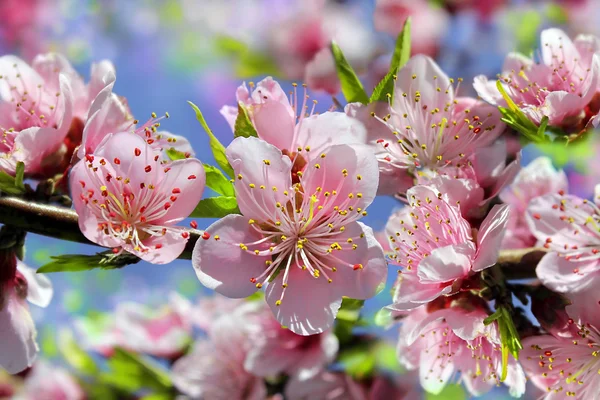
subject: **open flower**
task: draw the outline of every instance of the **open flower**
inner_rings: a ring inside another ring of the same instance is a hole
[[[386,229],[393,252],[392,262],[403,268],[399,277],[394,298],[394,304],[388,307],[395,310],[409,310],[431,301],[440,296],[453,294],[459,290],[464,279],[495,264],[503,237],[508,217],[508,206],[495,206],[482,223],[476,235],[473,235],[471,226],[461,215],[459,208],[445,201],[441,192],[431,187],[423,186],[415,186],[406,193],[410,205],[402,209],[389,219]]]
[[[412,184],[412,180],[419,170],[434,170],[463,163],[479,149],[490,145],[501,134],[505,127],[496,108],[474,99],[457,97],[453,86],[454,80],[449,78],[431,58],[421,55],[416,55],[399,71],[395,85],[392,105],[384,108],[382,104],[373,104],[366,106],[355,103],[349,104],[346,108],[347,113],[360,119],[368,126],[368,141],[374,147],[379,163],[384,185],[379,189],[380,194],[393,194],[406,191]]]
[[[259,138],[273,145],[295,160],[295,169],[302,169],[308,160],[319,156],[326,147],[334,144],[355,143],[364,142],[366,134],[364,127],[361,122],[340,112],[326,112],[322,114],[314,114],[314,103],[309,113],[307,98],[306,92],[299,103],[296,86],[291,102],[279,84],[269,76],[258,83],[250,94],[245,84],[238,88],[236,95],[237,101],[243,103],[247,109],[251,120],[257,132]],[[233,130],[238,112],[237,107],[225,106],[220,110]]]
[[[0,283],[0,366],[12,374],[20,372],[31,366],[37,356],[38,348],[36,341],[37,334],[34,323],[29,312],[28,302],[41,307],[46,307],[52,298],[53,292],[49,279],[43,275],[39,275],[16,259],[15,254],[9,254],[7,259],[3,259],[0,268],[2,279]]]
[[[387,270],[381,247],[374,237],[371,229],[356,221],[366,214],[366,208],[374,199],[378,181],[377,162],[369,149],[364,146],[336,145],[327,148],[298,175],[298,183],[292,183],[292,162],[279,149],[259,139],[253,138],[236,138],[227,149],[227,157],[236,174],[235,184],[238,202],[242,215],[229,215],[209,227],[210,239],[198,241],[194,249],[193,263],[200,281],[206,286],[228,297],[240,298],[248,296],[266,284],[266,300],[279,322],[297,334],[308,335],[322,332],[331,326],[341,304],[341,296],[364,299],[374,296],[385,279]]]
[[[116,133],[109,138],[92,154],[88,154],[73,167],[70,176],[70,187],[75,208],[79,216],[79,225],[82,232],[89,240],[100,245],[114,248],[116,252],[125,250],[149,262],[161,264],[170,262],[181,254],[189,237],[189,232],[185,229],[174,225],[189,216],[201,198],[205,182],[205,174],[201,162],[196,159],[178,160],[165,166],[161,161],[159,153],[154,150],[140,136],[130,133]]]
[[[525,217],[527,208],[532,200],[537,197],[552,193],[556,193],[562,190],[566,191],[568,187],[568,182],[565,174],[562,170],[558,171],[552,166],[552,161],[546,157],[539,157],[530,163],[517,174],[511,186],[505,190],[500,195],[500,199],[510,206],[510,213],[507,228],[507,233],[503,242],[503,248],[525,248],[534,246],[536,243],[536,239],[531,232]]]
[[[596,186],[595,203],[561,191],[532,199],[526,215],[531,231],[538,241],[551,251],[543,257],[536,268],[536,272],[542,283],[551,289],[560,292],[576,292],[596,285],[600,280],[600,211],[598,207],[600,203],[600,186]]]
[[[17,57],[9,55],[0,57],[0,124],[2,136],[0,143],[0,170],[14,175],[17,162],[24,162],[26,174],[31,175],[43,172],[45,167],[52,164],[55,153],[60,150],[72,122],[73,110],[73,100],[69,80],[65,75],[56,73],[52,76],[42,75]]]
[[[540,62],[517,53],[510,53],[505,60],[502,73],[499,78],[505,91],[528,118],[539,125],[544,116],[548,117],[549,124],[566,128],[578,125],[586,116],[586,108],[596,93],[600,78],[600,58],[594,54],[597,50],[595,43],[589,36],[579,36],[573,41],[560,29],[553,28],[542,31],[541,36]],[[473,84],[480,97],[492,104],[506,107],[506,103],[496,86],[496,81],[489,82],[485,76],[477,76]]]
[[[486,393],[499,384],[502,370],[502,354],[500,336],[496,321],[486,327],[483,322],[488,315],[483,309],[467,311],[457,307],[441,309],[428,313],[425,307],[413,311],[404,319],[401,327],[397,349],[400,363],[410,370],[419,369],[421,386],[428,392],[438,394],[455,377],[457,372],[461,371],[461,378],[469,392],[476,397]],[[509,387],[511,395],[518,398],[524,393],[526,381],[522,367],[511,357],[507,369],[507,377],[503,384]]]
[[[571,297],[573,304],[565,308],[569,317],[567,330],[559,328],[560,335],[550,335],[532,336],[523,340],[523,349],[520,354],[521,363],[535,385],[546,392],[545,399],[571,398],[581,400],[595,398],[600,391],[600,358],[600,308],[597,290],[593,290]]]

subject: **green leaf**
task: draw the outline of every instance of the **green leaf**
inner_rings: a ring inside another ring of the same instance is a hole
[[[520,350],[523,348],[521,343],[520,338],[513,321],[509,309],[503,306],[499,306],[495,312],[484,320],[484,324],[488,325],[496,321],[499,329],[502,349],[502,371],[500,380],[503,381],[507,378],[508,364],[508,357],[510,353],[517,361],[518,359]]]
[[[177,150],[174,148],[170,148],[166,150],[166,152],[167,156],[173,161],[177,160],[184,159],[186,158],[185,153],[182,152]]]
[[[25,187],[23,182],[24,178],[24,169],[25,167],[23,162],[17,162],[16,168],[15,181],[15,186],[20,189],[24,192],[25,191]]]
[[[382,101],[387,101],[388,94],[391,102],[393,99],[394,84],[395,78],[398,72],[409,60],[411,52],[411,18],[409,17],[405,22],[402,30],[397,38],[395,48],[390,66],[389,72],[386,75],[378,84],[375,88],[370,98],[369,102]]]
[[[425,392],[425,400],[465,400],[469,398],[465,392],[462,386],[458,384],[447,384],[444,388],[439,394],[434,394]]]
[[[169,392],[172,388],[172,384],[168,374],[147,360],[136,354],[132,353],[120,348],[115,348],[113,354],[107,361],[109,372],[102,373],[100,377],[102,383],[111,385],[129,393],[134,393],[143,388],[150,389],[155,392],[162,393]]]
[[[17,179],[4,171],[0,171],[0,192],[5,193],[11,195],[19,195],[24,193],[25,189],[17,185]],[[17,174],[18,172],[18,165],[17,167]]]
[[[214,135],[208,126],[199,108],[192,102],[188,101],[189,105],[195,110],[197,120],[198,120],[208,135],[209,137],[209,143],[214,157],[217,163],[223,170],[227,174],[231,177],[233,177],[234,172],[227,159],[224,146],[220,142]]]
[[[135,264],[141,260],[137,257],[128,253],[124,253],[118,256],[113,254],[111,250],[106,252],[91,255],[69,254],[57,256],[51,256],[52,261],[44,265],[37,270],[37,273],[71,272],[92,270],[97,268],[108,269],[118,269],[130,264]]]
[[[85,352],[77,343],[71,331],[69,330],[63,330],[59,332],[58,341],[58,346],[59,350],[66,362],[80,373],[84,375],[95,375],[99,370],[96,364],[90,355]]]
[[[375,354],[376,364],[377,368],[386,370],[392,372],[398,373],[402,373],[406,370],[399,364],[395,346],[387,342],[381,341],[376,344],[371,351]]]
[[[357,322],[360,316],[360,312],[364,304],[364,300],[360,300],[344,297],[336,318],[336,319],[341,320],[353,322]]]
[[[376,364],[376,357],[375,352],[373,352],[369,343],[362,343],[362,344],[343,350],[339,355],[338,359],[347,374],[358,380],[361,380],[372,376],[374,372]]]
[[[224,196],[235,197],[235,191],[233,183],[216,167],[208,164],[203,164],[206,176],[206,186],[218,193]]]
[[[281,74],[272,58],[251,48],[245,43],[233,37],[223,35],[216,38],[214,42],[216,51],[234,59],[234,68],[236,76],[243,78],[250,78],[259,75],[270,75],[281,76]]]
[[[241,101],[238,104],[238,115],[235,122],[234,129],[234,137],[258,137],[257,132],[251,121],[247,110]]]
[[[200,201],[190,216],[194,218],[221,218],[231,214],[239,214],[240,212],[238,207],[236,198],[228,196],[219,196],[217,197],[207,198]]]
[[[355,72],[345,58],[341,49],[333,40],[331,46],[332,53],[335,61],[337,72],[341,85],[342,92],[344,95],[348,103],[357,102],[365,104],[369,103],[369,98],[362,84],[358,78]]]

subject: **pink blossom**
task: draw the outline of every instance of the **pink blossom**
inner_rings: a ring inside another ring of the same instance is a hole
[[[597,290],[593,290],[570,297],[574,304],[567,306],[566,311],[570,318],[567,329],[559,329],[560,334],[535,336],[529,337],[523,340],[523,349],[520,354],[520,359],[525,370],[535,385],[546,392],[545,399],[573,398],[582,400],[594,398],[600,391],[600,376],[598,372],[600,365],[598,357],[600,346],[600,308]]]
[[[55,365],[49,365],[47,362],[39,360],[33,367],[31,372],[25,379],[24,386],[17,399],[24,400],[50,399],[71,400],[85,400],[86,396],[82,388],[68,371]]]
[[[399,34],[406,20],[410,16],[412,19],[411,36],[411,45],[415,54],[426,54],[432,56],[436,54],[442,38],[448,27],[449,19],[449,15],[443,8],[435,6],[428,2],[413,1],[407,0],[377,0],[374,16],[374,20],[375,28],[379,31],[385,32],[395,37]]]
[[[374,237],[371,229],[356,221],[366,214],[366,208],[374,198],[378,182],[377,163],[369,148],[358,145],[336,145],[326,148],[299,173],[297,184],[292,181],[292,162],[279,149],[259,139],[253,138],[236,138],[227,149],[227,157],[235,172],[235,184],[238,202],[242,215],[229,215],[209,227],[210,240],[199,240],[194,248],[193,263],[200,281],[206,286],[228,297],[238,298],[247,297],[266,284],[266,300],[279,322],[297,334],[308,335],[322,332],[331,326],[340,306],[342,296],[365,299],[376,295],[386,276],[386,265],[381,247]]]
[[[597,49],[594,41],[588,36],[579,36],[573,41],[560,29],[552,28],[541,31],[541,56],[539,62],[517,53],[511,53],[506,57],[500,80],[506,92],[531,121],[538,125],[544,116],[548,116],[549,124],[566,128],[579,125],[586,116],[585,109],[597,92],[600,76],[600,60],[595,53]],[[506,106],[506,103],[497,89],[495,81],[489,81],[483,76],[477,76],[473,84],[480,97],[494,105]]]
[[[323,400],[368,400],[366,389],[353,380],[351,377],[343,373],[327,372],[323,372],[307,380],[301,380],[297,378],[293,378],[286,384],[285,395],[286,399],[293,400],[310,400],[314,399]]]
[[[224,316],[235,311],[237,309],[247,302],[243,299],[231,299],[221,295],[219,293],[215,293],[209,297],[202,296],[198,303],[192,306],[190,318],[193,325],[207,332],[215,321]]]
[[[532,233],[538,241],[551,251],[542,258],[536,269],[536,273],[543,284],[553,290],[560,292],[576,292],[596,285],[600,278],[600,234],[597,227],[600,222],[600,211],[598,207],[600,200],[600,186],[596,186],[595,204],[578,196],[565,194],[563,190],[533,199],[527,210],[526,217]]]
[[[546,157],[539,157],[530,163],[517,174],[511,186],[505,190],[500,195],[500,199],[510,206],[510,213],[507,228],[507,233],[505,236],[502,247],[505,248],[525,248],[535,246],[536,240],[531,232],[526,220],[525,216],[527,208],[532,200],[537,197],[567,189],[568,185],[567,177],[562,170],[558,171],[552,166],[552,161]]]
[[[139,136],[129,133],[117,133],[108,138],[93,154],[88,154],[73,167],[69,178],[71,192],[81,231],[92,242],[121,251],[127,251],[149,262],[161,264],[171,262],[182,253],[190,234],[186,229],[173,225],[189,216],[201,198],[205,182],[205,174],[201,162],[196,159],[178,160],[166,166],[160,159],[160,154],[154,150]]]
[[[316,375],[335,359],[339,346],[338,339],[330,330],[317,335],[305,336],[298,335],[283,327],[274,317],[271,312],[265,304],[249,315],[247,328],[250,344],[245,363],[246,370],[254,375],[268,377],[284,373],[290,376],[296,376],[303,381]]]
[[[473,99],[457,97],[453,86],[454,80],[449,78],[431,58],[421,55],[416,55],[399,71],[395,86],[392,106],[386,106],[382,103],[365,106],[355,103],[349,104],[346,108],[347,113],[365,122],[368,130],[368,141],[375,149],[383,179],[379,194],[393,194],[406,191],[412,184],[413,178],[422,170],[435,170],[464,163],[469,158],[479,149],[490,145],[501,134],[505,127],[496,108]]]
[[[437,310],[429,313],[422,307],[413,311],[403,320],[397,349],[400,363],[410,370],[419,370],[421,386],[428,392],[438,394],[453,378],[459,372],[467,390],[474,396],[482,395],[500,384],[502,366],[501,341],[496,321],[486,327],[483,322],[488,315],[481,308],[467,311],[457,307]],[[514,359],[510,358],[507,370],[507,377],[503,384],[509,387],[511,395],[518,398],[524,393],[526,381],[522,368]]]
[[[302,169],[308,160],[319,156],[324,149],[332,144],[357,143],[364,141],[366,133],[362,124],[357,120],[339,112],[328,112],[321,114],[314,114],[314,104],[308,114],[307,95],[303,95],[303,101],[299,103],[296,87],[290,101],[280,85],[269,76],[256,85],[255,89],[250,93],[245,84],[238,88],[236,94],[237,101],[243,103],[248,110],[252,122],[257,132],[259,138],[275,146],[293,159],[295,164],[295,169]],[[220,110],[233,130],[237,116],[237,107],[225,106]]]
[[[51,74],[41,74],[17,57],[10,55],[0,57],[0,110],[0,128],[4,136],[0,144],[0,169],[10,174],[14,174],[17,162],[24,162],[26,173],[30,175],[41,173],[55,162],[55,153],[60,150],[71,124],[73,113],[73,97],[69,80],[66,75],[55,72]]]
[[[249,346],[248,338],[245,330],[239,328],[247,323],[244,316],[245,311],[242,306],[239,313],[235,312],[226,315],[219,319],[212,325],[207,338],[198,341],[190,353],[176,361],[172,368],[172,379],[176,388],[192,398],[198,398],[220,400],[240,399],[255,400],[264,400],[267,394],[263,379],[255,376],[244,369],[244,363]]]
[[[13,375],[24,370],[32,365],[37,355],[38,349],[36,341],[36,330],[26,301],[41,307],[46,307],[49,303],[53,294],[51,283],[47,277],[40,275],[17,260],[14,254],[10,254],[7,259],[4,254],[0,270],[1,275],[0,287],[0,366]]]
[[[392,256],[393,263],[403,268],[395,289],[394,304],[388,307],[394,310],[409,310],[431,301],[440,296],[453,294],[459,290],[464,279],[495,264],[503,237],[508,217],[508,206],[494,206],[481,225],[477,233],[473,235],[471,225],[462,217],[459,208],[445,201],[442,193],[432,187],[424,186],[415,186],[407,192],[408,206],[393,215],[388,222],[386,230],[394,252]]]

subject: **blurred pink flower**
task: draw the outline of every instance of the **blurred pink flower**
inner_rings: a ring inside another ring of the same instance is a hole
[[[245,84],[237,88],[236,99],[246,107],[259,138],[273,145],[289,156],[293,160],[295,169],[300,170],[305,166],[307,161],[319,156],[324,149],[332,144],[355,143],[364,142],[366,135],[365,130],[361,122],[340,112],[326,112],[322,114],[314,114],[314,104],[309,112],[306,92],[302,98],[302,103],[298,101],[297,89],[295,87],[291,102],[279,84],[269,76],[258,83],[250,93]],[[233,130],[238,113],[238,107],[224,106],[220,111]]]
[[[378,181],[377,162],[367,146],[334,145],[325,149],[309,163],[303,173],[298,173],[299,183],[292,183],[292,162],[279,149],[259,139],[253,138],[236,138],[227,149],[227,157],[236,174],[235,184],[238,202],[242,215],[229,215],[207,228],[212,239],[198,241],[194,249],[193,262],[198,277],[205,286],[229,297],[240,298],[248,296],[266,284],[266,300],[279,322],[297,334],[308,335],[322,332],[332,325],[343,296],[364,300],[375,295],[386,278],[387,269],[382,250],[374,237],[371,229],[356,221],[366,214],[366,208],[374,199]]]
[[[69,182],[75,208],[79,216],[79,225],[82,232],[91,242],[116,249],[117,253],[124,250],[152,263],[162,264],[171,262],[181,254],[189,237],[189,233],[185,228],[173,226],[190,215],[201,198],[205,182],[205,173],[201,162],[196,159],[178,160],[166,165],[160,159],[160,154],[154,150],[140,137],[131,133],[117,133],[108,138],[93,154],[88,154],[73,167]]]
[[[57,400],[85,400],[86,396],[83,390],[74,377],[70,375],[68,371],[55,365],[49,365],[47,362],[40,360],[33,366],[30,374],[26,377],[23,388],[18,394],[17,399],[26,400],[50,399]]]
[[[594,53],[598,50],[597,39],[590,36],[579,36],[573,41],[560,29],[553,28],[542,31],[541,36],[540,62],[517,53],[510,53],[506,58],[500,80],[504,89],[517,105],[535,124],[539,125],[544,116],[548,117],[549,125],[570,129],[574,127],[578,129],[582,128],[591,115],[587,115],[585,110],[597,92],[600,81],[600,58]],[[474,79],[474,86],[480,97],[491,104],[507,107],[506,103],[496,86],[496,81],[488,81],[485,76],[480,75]]]
[[[486,327],[483,322],[488,315],[485,311],[477,308],[467,311],[457,307],[437,310],[429,313],[422,307],[411,312],[402,322],[397,349],[400,363],[410,370],[419,370],[421,386],[429,393],[439,394],[451,380],[456,378],[457,371],[461,373],[461,378],[470,394],[476,397],[486,393],[499,384],[502,368],[502,356],[500,336],[496,321]],[[526,377],[518,362],[511,357],[509,360],[507,377],[503,384],[509,387],[511,396],[520,397],[525,391]]]
[[[413,309],[431,301],[440,296],[453,294],[460,290],[462,282],[473,274],[493,265],[496,261],[508,218],[508,206],[494,206],[481,225],[477,233],[473,235],[471,225],[461,216],[459,208],[445,201],[441,192],[432,187],[424,186],[415,186],[407,192],[408,206],[391,216],[386,227],[386,231],[393,249],[392,262],[403,268],[395,288],[394,303],[388,308],[401,311]]]
[[[597,291],[593,289],[584,293],[570,296],[574,304],[567,306],[566,311],[570,318],[566,330],[561,327],[557,330],[561,334],[534,336],[523,339],[523,349],[520,354],[520,360],[531,381],[539,388],[546,392],[545,399],[572,398],[581,400],[595,398],[600,391],[600,376],[598,372],[600,365],[598,357],[600,346],[600,297]]]
[[[390,34],[395,38],[400,32],[408,16],[412,18],[411,40],[412,54],[425,54],[431,56],[435,56],[440,45],[443,37],[448,28],[449,20],[449,15],[444,9],[426,1],[396,0],[377,0],[374,16],[375,29]]]
[[[526,213],[526,218],[532,233],[538,241],[551,251],[542,258],[536,269],[536,273],[543,284],[553,290],[560,292],[575,292],[595,286],[600,280],[600,235],[598,228],[600,221],[600,185],[597,185],[595,197],[596,203],[571,195],[566,194],[562,191],[535,198],[531,201]]]
[[[46,276],[37,273],[16,259],[15,253],[3,251],[0,267],[0,315],[0,367],[4,368],[8,373],[13,374],[20,372],[31,366],[37,356],[38,348],[36,341],[37,332],[29,311],[28,302],[41,307],[46,307],[50,303],[53,293],[52,284]]]
[[[499,196],[502,201],[510,206],[510,213],[507,228],[507,233],[505,236],[502,247],[508,249],[533,247],[536,243],[536,239],[531,232],[526,220],[525,215],[527,208],[532,200],[537,197],[552,193],[556,193],[561,190],[565,191],[568,190],[568,183],[566,175],[562,170],[558,171],[552,166],[552,161],[546,157],[539,157],[530,163],[517,174],[511,186],[503,191]]]
[[[325,371],[307,380],[302,380],[297,378],[293,378],[286,384],[285,395],[286,399],[293,400],[310,400],[314,399],[341,400],[367,400],[368,398],[366,389],[356,382],[349,376],[343,373],[329,372]]]
[[[57,155],[69,130],[73,115],[73,98],[69,77],[57,72],[41,73],[13,55],[0,57],[0,124],[4,139],[0,143],[0,169],[10,174],[14,174],[17,162],[24,162],[26,175],[41,174],[56,161]]]
[[[433,60],[426,56],[416,55],[400,70],[395,84],[393,106],[386,106],[382,103],[366,105],[355,103],[350,104],[345,108],[347,113],[358,118],[366,124],[368,132],[368,142],[374,147],[379,163],[382,176],[382,184],[379,189],[379,194],[393,194],[405,192],[412,184],[412,179],[421,170],[434,170],[463,163],[479,149],[490,145],[501,134],[505,127],[496,108],[474,99],[456,97],[453,87],[453,81],[438,66]]]

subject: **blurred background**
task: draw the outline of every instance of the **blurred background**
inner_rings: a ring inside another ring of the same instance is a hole
[[[536,47],[540,29],[557,25],[571,34],[600,34],[600,0],[539,1],[469,0],[386,0],[340,0],[336,1],[288,0],[0,0],[0,53],[16,54],[29,62],[36,54],[50,51],[63,53],[84,77],[89,77],[90,64],[107,58],[115,64],[117,72],[116,93],[126,98],[136,118],[143,121],[153,113],[169,112],[171,118],[161,128],[188,138],[202,161],[214,164],[206,136],[186,101],[191,100],[199,106],[213,131],[225,145],[232,139],[232,132],[219,111],[222,106],[235,104],[235,90],[242,82],[256,81],[271,74],[289,89],[292,82],[308,82],[311,97],[319,101],[317,110],[329,110],[337,88],[328,77],[333,66],[327,58],[327,43],[335,38],[355,68],[362,72],[367,91],[386,73],[394,40],[407,16],[413,16],[412,53],[425,53],[435,58],[448,75],[465,79],[459,90],[462,95],[473,95],[472,78],[480,73],[492,77],[500,71],[504,57],[511,50],[529,54]],[[123,300],[162,305],[173,290],[191,299],[208,294],[200,285],[189,261],[178,261],[165,266],[141,262],[119,270],[51,274],[55,296],[50,306],[43,310],[32,307],[39,331],[43,357],[57,357],[54,336],[58,328],[71,327],[75,319],[97,310],[108,311]],[[578,162],[570,161],[561,149],[549,149],[558,165],[564,165],[577,192],[585,197],[591,193],[600,161],[593,159],[594,146],[571,153]],[[99,249],[28,234],[26,263],[35,269],[49,261],[52,255],[95,252]],[[401,203],[392,198],[377,198],[364,222],[378,230],[382,229],[391,211]],[[366,311],[372,314],[390,301],[385,290],[380,296],[367,302]],[[533,157],[532,151],[525,149],[525,163]],[[200,228],[208,226],[212,220],[198,220]],[[394,339],[396,330],[380,333]],[[502,397],[504,392],[493,392],[488,398]]]

